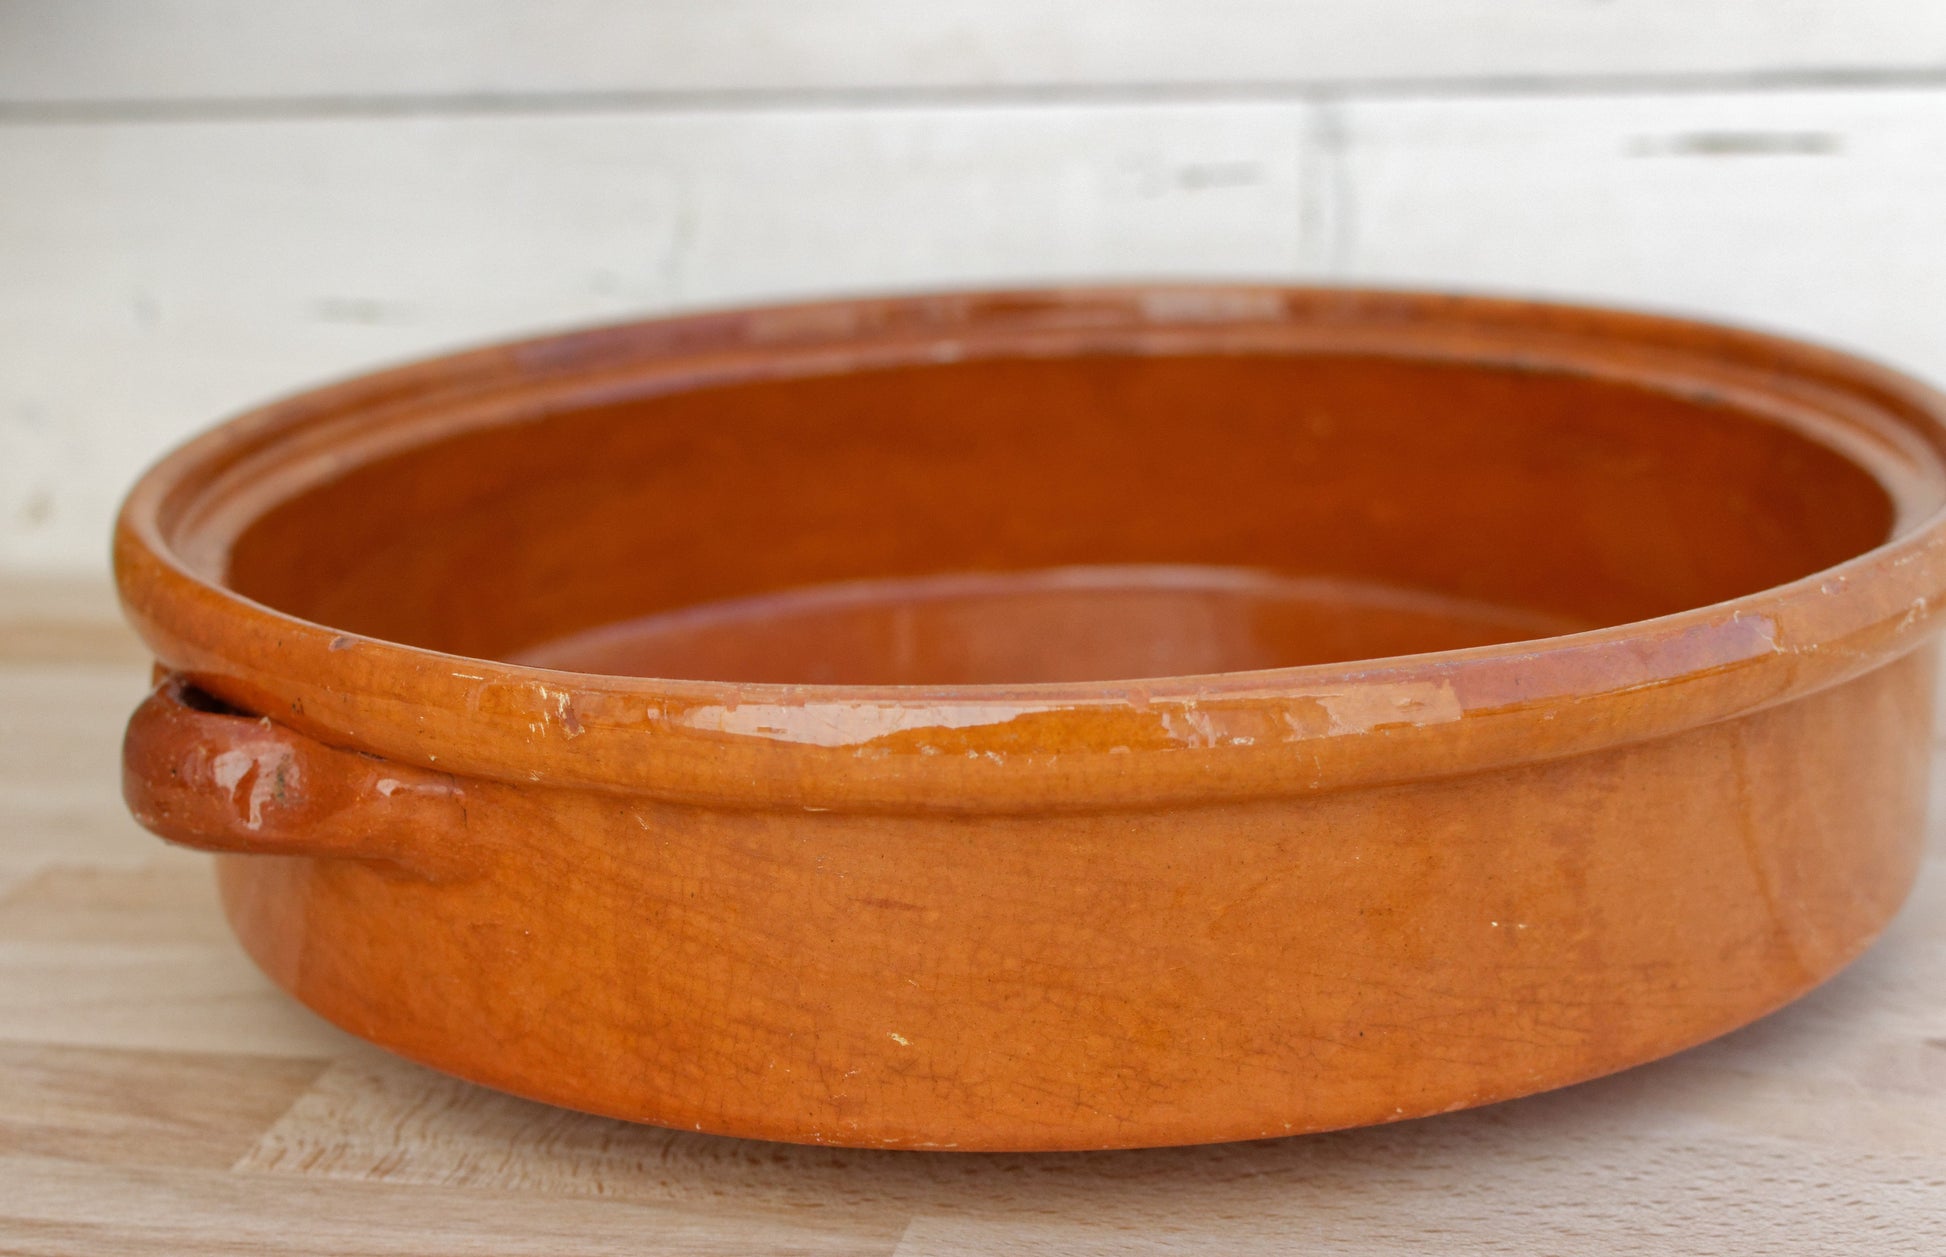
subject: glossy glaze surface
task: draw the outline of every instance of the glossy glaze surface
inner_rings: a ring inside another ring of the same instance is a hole
[[[130,803],[158,833],[226,854],[221,878],[237,932],[272,976],[338,1023],[421,1060],[524,1094],[640,1120],[781,1139],[917,1147],[1082,1148],[1241,1138],[1431,1113],[1589,1077],[1701,1041],[1789,999],[1855,956],[1897,908],[1917,861],[1936,605],[1944,584],[1941,401],[1922,386],[1849,358],[1761,336],[1614,312],[1401,294],[1186,288],[940,297],[753,311],[600,330],[424,364],[280,403],[186,446],[132,493],[116,537],[123,603],[171,676],[130,726]]]
[[[1268,669],[1451,649],[1567,633],[1586,627],[1581,620],[1342,578],[1294,579],[1251,570],[1185,566],[1115,565],[850,582],[707,604],[604,625],[526,648],[510,658],[532,666],[601,674],[783,684],[964,686],[1051,683]]]

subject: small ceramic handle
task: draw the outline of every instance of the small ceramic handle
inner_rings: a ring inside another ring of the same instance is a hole
[[[265,718],[233,713],[198,698],[179,676],[165,674],[130,719],[123,746],[123,791],[133,815],[145,827],[172,843],[215,852],[318,856],[379,861],[431,880],[451,880],[471,872],[470,853],[463,846],[466,823],[464,789],[453,777],[325,745]]]

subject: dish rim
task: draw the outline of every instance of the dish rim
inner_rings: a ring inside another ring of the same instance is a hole
[[[1762,332],[1581,304],[1409,291],[1224,284],[1147,285],[956,292],[756,306],[559,332],[426,359],[293,395],[246,412],[179,446],[146,471],[126,498],[114,531],[116,579],[128,616],[162,661],[221,699],[333,744],[497,780],[645,790],[679,800],[809,805],[991,807],[1030,801],[1032,790],[994,784],[998,771],[1061,788],[1055,801],[1092,806],[1235,798],[1438,776],[1585,751],[1694,727],[1812,693],[1903,654],[1929,635],[1946,582],[1946,395],[1902,373],[1849,354]],[[1027,685],[810,685],[646,678],[535,668],[346,633],[257,602],[227,587],[212,569],[261,510],[360,460],[551,409],[720,385],[984,358],[1200,352],[1351,351],[1496,368],[1586,374],[1737,408],[1800,429],[1865,470],[1891,499],[1895,520],[1883,543],[1806,577],[1724,601],[1577,633],[1444,651],[1254,671]],[[690,753],[628,758],[625,744],[645,735]],[[412,709],[474,714],[487,736],[467,736],[463,721],[429,721]],[[1198,753],[1158,774],[1158,751]],[[1290,774],[1294,748],[1316,771]],[[736,752],[712,769],[710,750]]]

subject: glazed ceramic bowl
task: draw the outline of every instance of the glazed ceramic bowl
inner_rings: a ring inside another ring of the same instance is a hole
[[[132,491],[115,538],[122,600],[161,668],[126,740],[125,792],[138,819],[168,839],[213,851],[234,930],[270,977],[333,1022],[416,1060],[521,1095],[644,1122],[772,1139],[913,1148],[1074,1149],[1240,1139],[1426,1115],[1570,1083],[1690,1046],[1778,1007],[1853,959],[1897,909],[1919,859],[1946,496],[1946,405],[1915,382],[1845,356],[1753,333],[1590,309],[1420,295],[1256,288],[1151,288],[860,301],[657,321],[513,344],[400,369],[290,399],[226,424],[168,457]]]

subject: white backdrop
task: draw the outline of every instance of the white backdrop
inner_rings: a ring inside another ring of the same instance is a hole
[[[115,501],[144,463],[189,432],[271,394],[423,352],[544,328],[741,301],[941,285],[1157,277],[1226,277],[1415,284],[1549,294],[1696,312],[1832,340],[1946,380],[1946,4],[1933,0],[893,0],[559,0],[351,0],[314,4],[204,0],[0,0],[0,571],[99,572]]]

